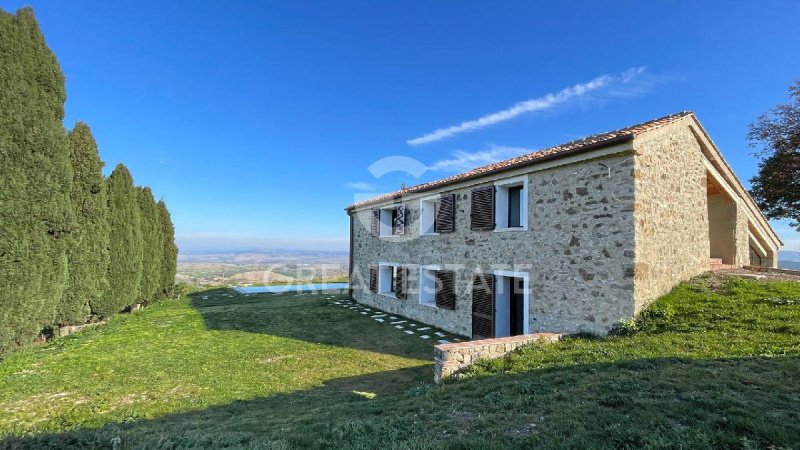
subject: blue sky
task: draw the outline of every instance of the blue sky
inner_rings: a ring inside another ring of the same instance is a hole
[[[347,249],[348,223],[343,208],[360,197],[438,178],[476,165],[684,110],[694,110],[745,185],[757,168],[744,139],[748,123],[776,104],[787,101],[786,87],[800,76],[799,2],[584,1],[580,2],[304,2],[110,2],[0,1],[5,11],[31,4],[67,78],[67,127],[79,119],[90,123],[108,169],[120,161],[129,166],[139,184],[148,185],[170,205],[181,250],[223,248]],[[396,160],[369,166],[391,155],[417,160],[424,173],[384,172],[396,166]],[[790,250],[800,250],[800,235],[781,222],[773,223]]]

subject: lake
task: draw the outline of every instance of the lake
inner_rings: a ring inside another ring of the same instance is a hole
[[[268,293],[281,293],[290,292],[311,291],[334,290],[348,289],[348,283],[344,282],[334,282],[332,283],[313,283],[305,284],[283,285],[259,286],[235,287],[235,290],[243,294]]]

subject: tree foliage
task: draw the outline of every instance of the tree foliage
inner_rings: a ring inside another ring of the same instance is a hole
[[[33,340],[39,332],[55,325],[82,324],[90,314],[101,317],[117,313],[133,303],[160,298],[170,291],[175,277],[177,250],[174,243],[174,229],[164,202],[156,203],[149,188],[135,188],[130,172],[121,164],[104,180],[96,143],[88,126],[79,122],[68,135],[63,127],[65,92],[64,77],[55,57],[48,48],[31,9],[26,8],[13,15],[0,10],[0,354]]]
[[[164,250],[163,239],[163,232],[160,221],[160,214],[150,188],[146,187],[137,187],[137,197],[141,215],[140,227],[142,239],[143,257],[142,274],[139,289],[139,303],[146,303],[154,301],[160,298],[161,286],[161,267]]]
[[[162,243],[163,247],[161,269],[161,282],[160,280],[161,296],[165,298],[173,295],[173,290],[177,268],[177,261],[178,249],[174,240],[174,226],[172,222],[170,214],[163,199],[158,202],[157,206],[159,214],[159,221],[162,231]]]
[[[72,325],[84,323],[91,312],[91,308],[101,304],[108,291],[107,273],[109,268],[109,240],[108,207],[105,180],[102,173],[103,163],[100,158],[96,142],[88,125],[79,121],[69,134],[70,158],[72,169],[71,203],[75,220],[75,226],[68,251],[69,273],[68,285],[57,311],[56,325]]]
[[[68,193],[71,179],[67,136],[63,126],[65,95],[64,77],[55,56],[47,47],[32,11],[26,8],[13,15],[0,10],[0,352],[33,339],[43,326],[51,324],[67,281],[67,260],[66,247],[71,223]]]
[[[760,116],[756,122],[750,125],[748,138],[752,146],[759,149],[756,154],[761,158],[758,174],[751,179],[751,194],[769,219],[790,219],[793,227],[800,231],[800,80],[789,88],[790,103],[778,105],[768,113]]]
[[[110,233],[110,263],[108,273],[109,290],[94,312],[102,316],[114,314],[135,303],[139,298],[139,287],[142,276],[143,258],[143,244],[141,232],[141,214],[137,194],[131,174],[123,164],[118,164],[107,180]]]

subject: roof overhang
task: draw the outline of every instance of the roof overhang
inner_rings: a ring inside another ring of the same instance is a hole
[[[689,128],[695,137],[706,159],[707,168],[712,169],[717,176],[717,182],[722,184],[728,193],[740,199],[745,206],[745,213],[752,224],[756,225],[755,230],[765,242],[769,242],[779,248],[783,243],[762,212],[725,159],[717,146],[694,114],[692,114]]]

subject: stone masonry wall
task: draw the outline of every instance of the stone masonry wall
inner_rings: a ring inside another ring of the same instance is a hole
[[[678,283],[710,269],[710,249],[707,198],[706,171],[700,146],[688,126],[691,118],[687,118],[666,127],[650,131],[635,139],[635,225],[636,233],[635,286],[636,309],[637,313],[658,297],[669,291]]]
[[[471,284],[474,273],[501,270],[529,273],[531,290],[529,313],[529,331],[606,333],[617,320],[633,316],[634,236],[633,211],[634,207],[633,154],[627,153],[537,171],[534,165],[528,175],[528,231],[471,231],[469,218],[471,189],[509,176],[487,177],[485,183],[442,191],[456,193],[456,232],[430,236],[419,236],[420,203],[418,199],[406,200],[407,222],[404,236],[379,238],[370,235],[371,206],[354,212],[353,265],[353,297],[357,301],[465,336],[471,336]],[[456,271],[456,309],[452,311],[419,304],[419,265],[439,265]],[[369,292],[369,266],[380,262],[396,263],[410,268],[409,295],[405,300]]]
[[[740,200],[736,205],[736,217],[735,240],[736,253],[735,264],[739,266],[748,265],[750,264],[750,260],[749,225],[749,220],[744,210],[745,207]]]
[[[441,344],[434,347],[434,360],[435,364],[434,379],[437,383],[480,360],[499,358],[513,351],[518,347],[536,342],[549,343],[558,341],[562,335],[550,333],[536,333],[527,335],[454,343]]]

